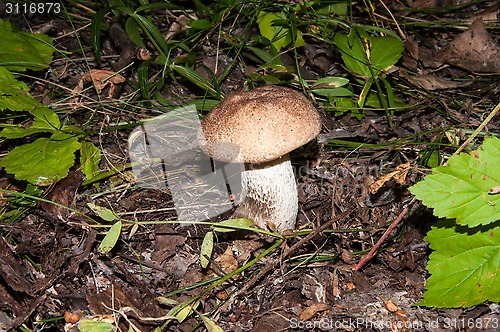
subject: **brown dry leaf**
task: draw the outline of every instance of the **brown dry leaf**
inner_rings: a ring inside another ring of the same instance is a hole
[[[197,18],[196,16],[192,17],[188,17],[185,15],[180,15],[176,20],[176,21],[172,23],[164,37],[166,41],[167,40],[177,33],[180,32],[187,30],[190,26],[188,24],[190,20],[196,20]]]
[[[299,319],[302,321],[307,321],[311,319],[316,313],[330,309],[329,305],[325,303],[314,303],[308,307],[303,310],[302,311],[299,315]]]
[[[448,64],[456,66],[473,72],[486,73],[500,73],[500,46],[493,40],[488,32],[485,28],[482,19],[478,19],[471,25],[469,29],[461,34],[452,41],[449,45],[436,55],[436,59]]]
[[[487,22],[495,23],[500,20],[500,3],[496,3],[482,11],[478,14],[473,17],[469,20],[466,20],[471,23],[479,19],[481,19],[486,22]]]
[[[83,182],[83,174],[79,171],[71,171],[68,176],[53,185],[49,192],[43,197],[52,203],[44,202],[39,203],[41,208],[55,218],[64,219],[70,215],[71,211],[65,207],[73,206],[75,196],[81,183]]]
[[[413,71],[418,71],[419,55],[419,47],[418,43],[413,36],[409,36],[404,42],[404,51],[401,60],[403,66]]]
[[[395,170],[392,172],[382,176],[376,181],[372,184],[370,186],[370,190],[372,194],[374,194],[388,181],[392,179],[393,179],[399,184],[404,184],[406,177],[410,167],[410,163],[408,161],[407,163],[397,166]]]
[[[333,273],[332,292],[333,296],[337,297],[336,298],[340,297],[341,291],[340,292],[339,281],[338,271],[336,268],[335,271]]]
[[[431,74],[427,74],[415,76],[409,75],[406,72],[400,71],[400,76],[406,78],[412,83],[421,87],[426,90],[431,91],[437,90],[452,89],[470,85],[473,81],[468,81],[463,82],[453,81],[447,80],[441,77]]]
[[[232,272],[238,268],[238,263],[236,259],[233,254],[231,247],[228,245],[224,253],[222,254],[214,260],[216,266],[210,265],[211,269],[210,274],[216,276],[214,275],[218,275]],[[238,276],[232,277],[234,278]]]
[[[109,89],[108,98],[113,98],[114,92],[117,84],[121,84],[127,80],[121,75],[109,70],[92,69],[83,75],[79,81],[76,87],[72,90],[72,94],[75,95],[79,94],[84,88],[85,83],[93,82],[93,83],[98,94],[100,94],[105,87],[109,85]],[[74,103],[78,103],[79,98],[75,97],[73,100]]]

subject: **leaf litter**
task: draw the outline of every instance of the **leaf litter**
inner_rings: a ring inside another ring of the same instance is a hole
[[[367,145],[387,144],[414,135],[420,135],[420,141],[438,142],[444,138],[439,133],[426,131],[454,125],[451,111],[458,113],[468,124],[483,119],[477,104],[496,102],[500,91],[493,89],[480,93],[482,87],[459,79],[484,73],[498,73],[498,36],[478,19],[466,31],[439,35],[427,35],[426,44],[419,40],[405,46],[407,61],[397,65],[401,78],[411,78],[426,91],[439,90],[437,101],[408,97],[415,108],[394,116],[392,128],[376,110],[367,110],[365,118],[355,119],[346,114],[334,119],[327,118],[324,135],[333,139],[324,141],[317,155],[318,163],[297,174],[301,208],[298,223],[301,228],[314,228],[329,221],[354,204],[355,212],[352,216],[335,222],[335,228],[344,232],[320,234],[307,243],[292,257],[282,260],[279,253],[266,257],[260,264],[276,266],[243,296],[226,301],[217,313],[204,322],[213,329],[222,326],[224,330],[263,331],[287,329],[302,322],[343,323],[342,328],[353,331],[351,321],[363,321],[365,330],[398,330],[398,322],[442,322],[447,319],[463,319],[496,318],[494,305],[479,305],[471,309],[443,310],[438,311],[412,307],[423,295],[426,272],[425,266],[429,253],[423,239],[434,219],[427,210],[416,208],[403,227],[397,229],[386,244],[386,249],[361,271],[352,271],[361,253],[369,249],[411,198],[407,188],[419,179],[425,144],[413,150],[404,145],[389,145],[377,151]],[[250,238],[247,244],[236,245],[236,241],[244,238],[231,233],[218,235],[207,270],[200,267],[199,256],[203,237],[209,231],[208,227],[159,225],[142,227],[129,239],[113,241],[113,251],[100,253],[97,246],[105,234],[81,228],[85,223],[79,215],[48,209],[41,204],[42,210],[22,216],[20,223],[0,225],[1,234],[0,257],[3,267],[0,285],[0,328],[16,326],[34,319],[61,317],[67,312],[89,312],[96,317],[109,317],[113,309],[135,308],[126,314],[127,319],[142,331],[154,330],[154,324],[140,318],[165,316],[172,307],[158,304],[155,298],[188,287],[170,297],[180,303],[198,295],[200,290],[190,286],[246,263],[269,246],[269,238]],[[55,182],[49,198],[90,214],[87,203],[109,208],[118,216],[133,212],[134,219],[143,221],[175,218],[172,201],[168,191],[131,188],[124,173],[110,177],[102,183],[99,194],[92,187],[80,188],[78,176],[69,184]],[[314,78],[320,75],[340,73],[342,60],[337,50],[323,43],[309,42],[309,54],[300,54],[305,75]],[[108,162],[118,164],[127,158],[125,140],[117,133],[100,135],[99,145]],[[204,314],[221,305],[222,299],[251,275],[244,274],[243,278],[231,280],[203,298],[196,309]],[[135,114],[111,108],[96,113],[97,121],[90,126],[97,131],[113,117],[116,121],[135,121],[146,115],[142,109]],[[259,67],[250,61],[243,66],[237,66],[237,82],[223,85],[224,93],[229,93],[234,86],[243,87],[246,75],[260,71]],[[179,81],[163,93],[167,96],[181,96],[184,100],[194,97],[191,85]],[[62,74],[59,83],[69,88],[81,85],[79,75]],[[189,330],[199,322],[192,316],[188,316],[180,325],[171,324],[169,330]],[[219,50],[201,56],[200,60],[217,65]],[[307,148],[294,156],[298,162],[315,159],[305,157],[312,149]],[[165,34],[182,35],[185,26],[183,22],[180,28],[164,29]],[[354,149],[347,149],[337,142],[344,139],[360,144]],[[494,119],[486,129],[491,132],[499,132],[499,121]],[[70,70],[55,68],[59,73],[78,72],[79,68],[75,60]],[[2,184],[2,188],[15,188],[20,185],[11,179]],[[83,90],[78,93],[97,99],[96,91]],[[64,49],[63,42],[75,43],[71,36],[65,36],[58,46]],[[120,315],[119,325],[124,330],[131,326]],[[114,71],[105,64],[100,67],[93,63],[94,69]],[[58,321],[49,323],[56,329],[63,330]],[[106,46],[110,54],[118,53],[112,47]],[[383,322],[389,325],[373,326],[372,322]],[[43,93],[35,85],[31,93]],[[48,216],[44,209],[61,217]],[[428,153],[439,155],[443,151],[435,150]],[[421,330],[434,330],[425,324]],[[457,96],[462,103],[453,104]]]

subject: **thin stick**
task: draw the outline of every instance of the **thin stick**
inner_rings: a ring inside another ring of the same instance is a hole
[[[253,277],[250,281],[245,284],[243,288],[235,294],[236,297],[245,294],[251,286],[255,284],[258,280],[275,268],[281,260],[285,259],[297,251],[303,246],[311,240],[317,235],[321,233],[328,228],[334,223],[346,217],[351,214],[354,210],[354,208],[350,208],[338,216],[333,218],[329,221],[306,236],[283,253],[280,260],[276,260],[276,261],[268,265]]]
[[[410,202],[403,210],[385,232],[379,240],[370,251],[369,253],[364,256],[356,266],[355,269],[357,271],[359,270],[374,257],[378,250],[382,245],[389,235],[403,219],[412,205],[413,205],[416,200],[416,197],[414,197]]]

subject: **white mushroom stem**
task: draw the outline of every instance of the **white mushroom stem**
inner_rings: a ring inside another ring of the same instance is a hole
[[[247,169],[241,175],[242,185],[241,198],[242,200],[233,215],[234,218],[247,218],[252,219],[257,227],[264,229],[268,229],[281,233],[286,230],[295,228],[295,224],[298,211],[298,196],[293,169],[291,164],[289,155],[288,154],[278,159],[265,163],[251,164],[247,164]]]

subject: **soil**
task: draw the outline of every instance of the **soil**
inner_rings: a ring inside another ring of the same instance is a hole
[[[427,155],[447,157],[456,150],[445,138],[452,136],[463,142],[469,132],[482,122],[500,98],[498,43],[498,21],[475,21],[477,13],[488,10],[500,15],[495,1],[484,1],[463,11],[448,14],[446,20],[459,19],[465,26],[460,29],[416,29],[407,32],[404,57],[393,72],[395,89],[412,109],[391,115],[392,126],[383,111],[370,108],[360,120],[349,113],[336,116],[330,108],[318,107],[325,123],[319,139],[291,153],[299,190],[298,229],[316,229],[331,221],[329,231],[319,233],[287,255],[288,250],[306,236],[293,237],[242,273],[202,295],[196,312],[207,314],[224,331],[344,330],[349,331],[496,331],[493,327],[470,327],[470,323],[499,318],[499,305],[489,303],[465,309],[433,309],[416,306],[424,291],[427,274],[426,265],[430,251],[423,237],[437,218],[418,202],[414,203],[408,189],[430,171],[423,161]],[[56,102],[67,110],[63,119],[97,133],[90,138],[103,152],[102,171],[120,169],[117,173],[93,184],[82,185],[84,179],[78,164],[65,178],[44,190],[44,201],[25,211],[12,223],[0,222],[0,330],[20,329],[34,331],[75,331],[80,317],[109,318],[124,331],[133,325],[137,331],[152,331],[162,325],[173,305],[159,299],[167,297],[180,303],[200,294],[208,285],[201,282],[241,267],[275,243],[276,239],[239,232],[217,234],[213,256],[208,269],[201,268],[199,261],[202,240],[211,227],[204,225],[151,224],[124,228],[120,240],[111,252],[104,254],[97,249],[106,232],[90,225],[83,213],[104,224],[110,224],[90,210],[87,203],[109,208],[124,219],[147,222],[177,219],[170,189],[143,188],[135,181],[130,169],[122,167],[129,160],[127,140],[134,127],[106,132],[102,129],[160,115],[157,109],[132,102],[138,60],[121,49],[126,46],[114,44],[107,31],[102,31],[103,61],[98,65],[91,49],[92,41],[89,26],[71,26],[67,20],[57,16],[11,16],[12,22],[25,31],[41,29],[54,38],[57,49],[70,51],[88,47],[84,56],[75,53],[54,60],[49,71],[32,73],[23,79],[33,83],[31,93],[48,104]],[[298,50],[304,78],[311,79],[345,73],[340,56],[334,46],[311,38],[306,47]],[[217,53],[216,35],[210,35],[196,60],[198,73],[206,75],[202,68],[225,68],[233,60],[229,54]],[[251,57],[238,62],[220,88],[226,94],[244,89],[250,74],[260,71]],[[179,104],[192,100],[202,92],[177,76],[161,90],[162,96]],[[83,90],[77,87],[91,87],[87,68],[115,71],[132,62],[136,63],[121,73],[127,80]],[[360,270],[354,268],[407,206],[410,210],[376,255]],[[163,329],[167,331],[206,330],[198,314],[192,314],[181,322],[172,321]],[[1,187],[22,192],[27,185],[2,172]],[[443,4],[418,1],[405,3],[415,9],[436,8]],[[172,30],[174,20],[166,24],[155,19],[162,32],[183,33],[182,28]],[[500,119],[496,117],[486,125],[484,132],[499,132]],[[61,102],[75,88],[82,93],[80,99]],[[469,52],[472,43],[480,43],[480,52]],[[16,142],[2,143],[2,151],[10,150]],[[232,214],[228,212],[210,220],[223,221]],[[432,152],[426,142],[442,143]],[[267,266],[267,272],[258,279],[251,279]],[[364,143],[349,149],[346,142]],[[401,9],[399,3],[390,3],[392,10]],[[397,169],[399,176],[383,177]],[[47,202],[54,202],[74,209],[69,210]],[[380,184],[379,189],[370,190],[374,183]],[[476,30],[465,35],[466,27]],[[78,28],[79,41],[72,32]],[[425,19],[438,18],[430,14]]]

